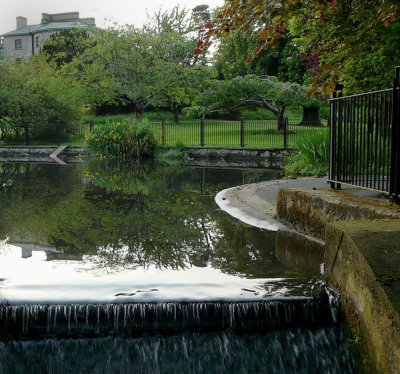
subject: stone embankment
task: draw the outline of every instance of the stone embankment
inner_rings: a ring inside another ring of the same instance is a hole
[[[217,195],[216,200],[221,208],[242,221],[255,226],[272,230],[278,230],[276,241],[284,240],[283,247],[288,248],[288,243],[292,242],[292,248],[297,243],[285,239],[290,231],[285,230],[285,226],[315,239],[314,245],[306,245],[307,254],[303,249],[300,256],[290,256],[296,250],[277,251],[277,255],[283,263],[296,261],[297,265],[316,267],[314,261],[324,258],[324,276],[329,283],[335,286],[340,293],[348,324],[352,331],[354,342],[360,350],[364,371],[374,373],[400,373],[400,207],[396,206],[379,194],[366,190],[346,188],[342,190],[334,190],[327,188],[327,183],[325,179],[307,178],[309,179],[283,180],[241,186],[222,191]]]
[[[366,371],[381,373],[400,373],[400,208],[383,199],[361,197],[352,190],[334,191],[329,189],[311,190],[299,189],[280,189],[277,196],[277,216],[283,221],[302,231],[325,241],[324,270],[324,277],[339,290],[347,319],[355,340],[358,344]]]

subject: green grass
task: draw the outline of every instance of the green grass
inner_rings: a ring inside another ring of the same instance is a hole
[[[166,146],[201,146],[200,124],[200,120],[191,120],[189,121],[181,121],[178,125],[172,121],[165,121],[165,129],[163,134],[162,122],[146,122],[146,126],[152,130],[157,140],[158,144]],[[281,148],[284,146],[283,141],[283,132],[277,130],[276,121],[262,121],[255,120],[251,121],[246,121],[244,127],[244,146],[248,148]],[[204,145],[211,147],[240,147],[241,143],[240,132],[240,122],[236,121],[206,120],[204,132]],[[328,133],[328,128],[324,127],[306,127],[290,125],[287,133],[288,141],[287,146],[291,147],[295,146],[296,139],[300,137],[306,137],[316,132],[322,131]],[[90,126],[83,124],[83,128],[82,133],[87,134]],[[77,145],[83,144],[83,135],[81,142],[76,138],[73,143]],[[103,123],[96,123],[96,126]]]
[[[182,121],[178,125],[171,120],[165,120],[165,129],[163,133],[161,120],[157,121],[149,121],[143,120],[143,123],[153,131],[158,143],[158,144],[172,147],[179,146],[183,147],[192,146],[200,146],[200,119]],[[284,146],[283,141],[283,132],[277,130],[276,120],[250,120],[246,119],[244,127],[244,146],[248,148],[281,148]],[[211,147],[240,147],[241,143],[240,132],[240,121],[230,121],[206,119],[205,123],[204,140],[204,145]],[[93,120],[94,126],[98,126],[115,122],[125,122],[132,119],[133,115],[101,116],[93,116],[85,115],[81,125],[77,125],[74,130],[74,135],[70,136],[68,140],[63,140],[61,144],[83,145],[89,133],[89,122]],[[288,147],[294,147],[296,140],[300,137],[306,137],[317,131],[329,132],[326,127],[308,127],[298,126],[290,124],[288,130]]]
[[[150,123],[149,126],[153,131],[159,144],[170,146],[181,144],[185,146],[200,146],[200,121],[187,121],[176,124],[172,122],[165,122],[164,137],[163,135],[161,123]],[[276,121],[246,121],[244,127],[244,146],[252,148],[281,148],[284,146],[283,141],[283,132],[277,130]],[[241,142],[240,133],[240,126],[239,122],[225,121],[207,121],[206,119],[204,133],[204,145],[214,147],[240,147]],[[294,126],[290,125],[288,133],[288,147],[293,146],[297,138],[302,137],[306,137],[310,134],[322,131],[328,133],[327,127],[310,127]]]

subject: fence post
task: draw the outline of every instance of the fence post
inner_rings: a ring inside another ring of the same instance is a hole
[[[287,132],[288,126],[288,118],[284,118],[283,125],[283,147],[286,148],[288,147],[288,136]]]
[[[335,154],[336,150],[336,103],[333,99],[337,98],[337,91],[334,91],[331,98],[330,104],[329,127],[329,175],[328,179],[330,182],[330,186],[333,190],[335,188],[335,184],[333,181],[335,180],[336,160]]]
[[[162,129],[162,145],[166,146],[166,124],[164,118],[161,123]]]
[[[201,147],[204,147],[205,143],[205,116],[203,113],[203,116],[201,120],[200,127],[200,143]]]
[[[29,145],[29,125],[27,124],[24,126],[25,130],[25,141],[26,145]]]
[[[58,147],[60,145],[59,130],[60,123],[58,121],[56,124],[56,139]]]
[[[343,96],[343,85],[337,84],[331,98],[330,103],[329,129],[329,173],[328,178],[331,188],[335,189],[335,181],[337,181],[337,175],[338,177],[337,168],[337,138],[337,127],[338,113],[337,115],[338,108],[337,101],[333,99]],[[336,186],[337,190],[341,188],[341,183],[337,183]],[[340,166],[340,160],[339,163]]]
[[[241,117],[240,120],[240,146],[241,148],[245,147],[245,121],[244,117]]]
[[[393,87],[392,119],[392,132],[391,153],[390,176],[390,187],[389,192],[391,197],[396,203],[400,203],[400,174],[400,150],[399,146],[400,136],[400,79],[400,65],[395,70],[395,75]]]

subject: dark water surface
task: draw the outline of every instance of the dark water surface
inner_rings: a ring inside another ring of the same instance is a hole
[[[7,163],[0,165],[0,292],[4,306],[0,308],[0,367],[3,372],[94,372],[98,373],[127,372],[164,373],[199,372],[289,372],[354,372],[355,365],[347,342],[321,281],[322,248],[291,233],[261,230],[241,223],[220,210],[213,200],[216,192],[232,186],[280,178],[279,171],[260,169],[231,170],[190,168],[180,163],[126,165],[94,160],[84,164],[63,166]]]

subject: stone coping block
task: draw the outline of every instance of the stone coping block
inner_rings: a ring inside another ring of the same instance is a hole
[[[326,189],[313,190],[298,188],[293,189],[289,188],[279,189],[277,196],[277,215],[280,220],[299,230],[323,240],[325,236],[325,228],[327,224],[344,220],[376,219],[387,218],[400,218],[400,209],[385,201],[379,201],[352,196],[350,192],[346,191],[340,192],[336,190]]]
[[[344,221],[329,225],[326,229],[325,276],[339,290],[349,323],[362,351],[362,357],[366,360],[365,365],[369,365],[368,372],[389,373],[400,373],[400,220],[383,219],[377,220]]]

